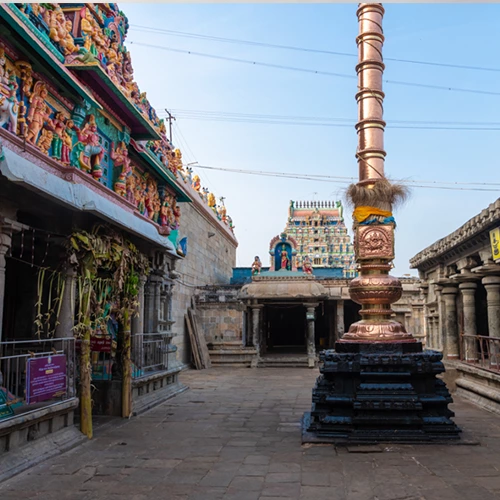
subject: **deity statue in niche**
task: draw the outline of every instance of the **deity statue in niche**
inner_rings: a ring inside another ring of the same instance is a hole
[[[140,179],[136,184],[135,191],[135,195],[136,205],[138,210],[141,214],[145,215],[146,209],[145,205],[145,201],[147,186],[145,179]]]
[[[173,201],[173,205],[172,210],[174,220],[173,222],[172,229],[178,229],[180,225],[181,210],[174,197]]]
[[[77,132],[78,142],[73,149],[74,156],[76,156],[77,166],[82,170],[90,174],[97,180],[102,177],[102,170],[100,165],[104,152],[104,150],[100,144],[94,115],[90,114],[87,122],[81,130],[75,125],[74,127]]]
[[[114,167],[121,167],[121,171],[114,185],[115,192],[125,197],[127,192],[126,179],[131,171],[131,161],[128,155],[128,149],[126,144],[122,141],[115,147],[114,142],[112,142],[111,147],[110,157],[114,160]]]
[[[262,266],[261,260],[260,260],[259,256],[255,256],[254,262],[252,264],[251,269],[252,275],[255,275],[260,274]]]
[[[313,270],[310,258],[308,257],[310,256],[306,256],[304,259],[302,266],[302,269],[304,273],[308,274],[312,274],[313,272]]]
[[[289,269],[290,267],[290,263],[287,250],[286,249],[285,245],[282,245],[281,256],[281,264],[280,269],[285,270]]]
[[[72,148],[73,140],[73,132],[72,130],[74,126],[74,122],[71,120],[66,120],[65,128],[62,134],[61,157],[61,162],[66,165],[70,165],[70,156]]]
[[[47,105],[46,100],[48,93],[45,83],[41,81],[37,81],[34,87],[32,95],[29,100],[30,104],[27,117],[28,127],[28,131],[26,137],[26,141],[34,145],[37,143],[39,133],[49,118],[51,111],[50,107]]]
[[[126,177],[126,199],[130,202],[137,206],[137,202],[135,194],[136,186],[136,181],[137,179],[134,173],[132,173]]]
[[[166,194],[163,198],[161,205],[160,212],[160,220],[159,222],[161,226],[170,226],[169,221],[173,216],[172,210],[170,205],[171,199],[170,195]]]
[[[49,122],[50,128],[53,133],[51,148],[51,156],[59,160],[62,160],[62,153],[63,137],[66,130],[66,126],[64,114],[60,112],[56,112],[55,117]]]

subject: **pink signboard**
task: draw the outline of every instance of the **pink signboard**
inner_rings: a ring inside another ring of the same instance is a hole
[[[27,364],[27,373],[26,400],[27,404],[34,403],[62,396],[66,393],[66,358],[64,354],[45,357],[35,358],[29,358]]]

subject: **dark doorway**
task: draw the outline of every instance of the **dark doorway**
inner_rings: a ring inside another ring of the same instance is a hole
[[[306,315],[304,305],[271,305],[267,307],[266,321],[267,325],[267,352],[305,352],[306,348],[305,338],[306,334]]]

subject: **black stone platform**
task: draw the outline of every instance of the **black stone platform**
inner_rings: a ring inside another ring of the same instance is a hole
[[[455,414],[447,407],[453,401],[444,382],[435,376],[445,371],[440,352],[427,350],[423,352],[421,343],[382,344],[336,343],[335,349],[320,352],[320,375],[313,390],[311,412],[304,415],[302,426],[302,443],[358,443],[368,444],[385,442],[408,443],[451,442],[458,440],[461,431],[451,419]]]

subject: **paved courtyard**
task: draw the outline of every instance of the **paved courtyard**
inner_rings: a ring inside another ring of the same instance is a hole
[[[411,446],[391,445],[367,452],[328,445],[301,445],[299,423],[303,413],[310,408],[311,392],[318,371],[303,369],[239,369],[219,368],[200,372],[192,371],[183,374],[182,379],[190,390],[139,417],[102,428],[92,441],[38,466],[0,485],[1,500],[32,498],[51,500],[141,500],[150,499],[181,500],[283,500],[287,499],[320,500],[354,499],[403,500],[431,499],[440,500],[475,499],[486,500],[500,497],[500,417],[479,409],[465,401],[457,400],[453,407],[457,414],[456,421],[465,430],[466,438],[479,440],[480,445],[433,445]]]

